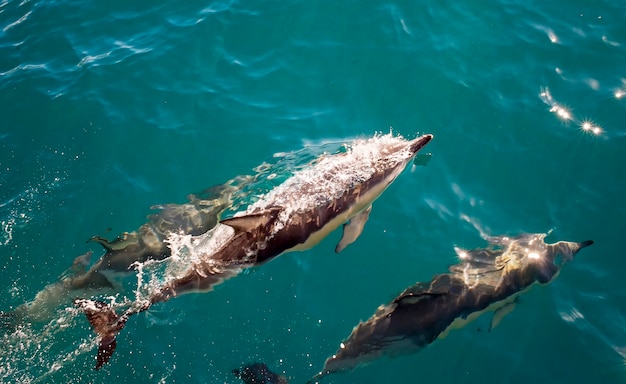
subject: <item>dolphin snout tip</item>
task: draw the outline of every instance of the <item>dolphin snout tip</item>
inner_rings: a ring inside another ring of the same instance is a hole
[[[580,247],[583,248],[591,245],[595,243],[594,242],[593,240],[587,240],[585,241],[584,241],[580,243]]]
[[[420,150],[434,138],[434,134],[425,134],[413,140],[410,145],[411,147],[411,152],[416,153]]]
[[[434,135],[432,134],[424,134],[415,139],[414,141],[425,141],[426,143],[433,139],[434,137]]]

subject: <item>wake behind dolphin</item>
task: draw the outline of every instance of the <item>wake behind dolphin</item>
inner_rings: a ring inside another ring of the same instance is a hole
[[[594,243],[590,240],[579,243],[562,241],[552,244],[544,243],[545,234],[526,234],[514,238],[505,236],[489,237],[490,246],[469,251],[456,250],[461,262],[450,267],[450,273],[434,276],[430,282],[417,284],[408,288],[387,305],[381,305],[373,316],[356,326],[334,355],[327,359],[321,372],[307,382],[312,383],[331,373],[349,370],[361,364],[370,362],[384,355],[391,356],[416,352],[438,339],[445,337],[450,330],[464,326],[486,311],[495,311],[491,326],[495,327],[502,317],[513,309],[516,297],[535,284],[547,284],[556,278],[564,265],[570,262],[581,249]]]
[[[191,260],[185,272],[162,285],[145,300],[137,303],[118,316],[105,302],[80,299],[75,301],[76,305],[83,309],[89,321],[100,338],[96,367],[98,369],[109,360],[116,347],[116,335],[125,325],[130,316],[148,309],[152,305],[182,294],[191,292],[208,291],[223,280],[237,274],[243,269],[264,263],[283,253],[308,249],[314,246],[332,231],[344,224],[344,234],[335,251],[340,251],[358,238],[368,217],[372,204],[396,178],[434,136],[424,135],[411,141],[388,134],[365,140],[356,140],[343,152],[331,155],[323,155],[314,160],[309,167],[296,172],[282,183],[262,196],[244,211],[238,212],[231,218],[221,221],[212,231],[203,247],[205,251]]]

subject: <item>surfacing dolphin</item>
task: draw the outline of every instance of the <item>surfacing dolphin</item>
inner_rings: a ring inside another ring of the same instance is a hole
[[[396,178],[433,137],[427,134],[410,141],[387,134],[364,140],[357,140],[347,147],[345,152],[321,156],[313,161],[309,167],[296,172],[292,176],[260,198],[245,211],[239,212],[231,218],[221,221],[212,232],[210,251],[199,255],[189,266],[186,272],[157,289],[147,300],[135,304],[119,316],[105,302],[88,300],[76,300],[75,304],[84,310],[85,314],[100,338],[96,367],[98,369],[109,360],[116,346],[115,336],[125,325],[130,316],[146,310],[152,305],[185,293],[207,291],[223,280],[237,274],[243,269],[264,263],[283,253],[310,249],[333,230],[345,223],[343,236],[338,247],[338,252],[358,237],[368,217],[372,204]]]
[[[536,284],[546,284],[555,279],[563,266],[572,260],[579,250],[592,244],[591,240],[579,243],[562,241],[552,244],[544,243],[545,234],[526,234],[516,237],[489,237],[490,246],[469,251],[456,250],[461,262],[450,267],[450,273],[437,275],[428,283],[419,283],[408,288],[387,305],[381,305],[372,317],[356,326],[334,355],[327,359],[322,370],[307,383],[312,383],[331,373],[349,370],[385,355],[390,356],[417,352],[439,338],[444,338],[451,329],[459,328],[470,322],[486,311],[495,311],[490,329],[497,325],[501,318],[512,310],[517,296]]]
[[[173,233],[196,235],[205,233],[217,224],[221,213],[230,206],[233,194],[253,181],[253,176],[239,176],[223,184],[209,188],[199,194],[188,195],[188,203],[159,205],[151,208],[159,211],[147,217],[148,221],[136,231],[123,233],[111,242],[99,236],[95,236],[88,241],[99,242],[107,251],[91,268],[86,269],[91,262],[93,252],[90,251],[76,258],[72,266],[59,281],[50,284],[40,291],[33,300],[19,306],[11,312],[2,313],[3,322],[7,325],[16,325],[24,321],[33,322],[49,321],[52,317],[55,309],[77,297],[117,291],[120,287],[117,281],[124,275],[134,270],[136,263],[143,263],[149,260],[162,260],[171,256],[171,251],[166,239]]]

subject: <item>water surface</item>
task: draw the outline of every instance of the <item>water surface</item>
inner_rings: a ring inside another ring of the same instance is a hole
[[[436,136],[426,149],[433,156],[427,165],[402,174],[376,203],[362,237],[338,256],[332,251],[341,234],[335,233],[313,250],[285,256],[228,281],[209,294],[183,296],[134,318],[121,335],[115,357],[102,371],[94,372],[95,339],[85,319],[72,308],[61,308],[51,323],[26,325],[3,337],[4,352],[0,352],[0,382],[38,382],[235,383],[230,370],[246,362],[261,361],[299,383],[314,375],[356,324],[409,285],[445,271],[454,260],[454,246],[469,248],[485,245],[480,236],[554,231],[549,240],[596,240],[553,284],[532,290],[495,331],[485,332],[490,320],[485,317],[414,355],[382,360],[349,373],[328,377],[332,383],[495,382],[622,382],[626,376],[625,289],[621,279],[626,187],[626,71],[626,7],[617,1],[474,1],[455,4],[422,1],[370,2],[149,2],[5,1],[0,4],[0,222],[0,310],[17,307],[64,273],[75,257],[91,249],[100,256],[100,246],[84,241],[97,234],[112,236],[141,226],[154,203],[184,202],[186,195],[250,172],[277,154],[394,131],[410,138],[426,132]]]

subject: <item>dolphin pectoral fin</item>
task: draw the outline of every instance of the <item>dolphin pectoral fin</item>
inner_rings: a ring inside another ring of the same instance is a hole
[[[518,297],[514,301],[506,303],[505,305],[499,308],[494,312],[488,331],[490,331],[497,327],[503,318],[514,310],[518,301]]]
[[[278,214],[283,208],[276,207],[263,212],[234,217],[220,221],[221,224],[227,225],[239,232],[249,232],[254,229],[263,226],[265,226],[275,220]]]
[[[352,218],[348,223],[344,224],[343,229],[343,235],[340,241],[335,248],[335,252],[338,253],[344,249],[350,244],[354,242],[361,234],[365,224],[367,221],[372,208],[371,204],[365,209]]]

